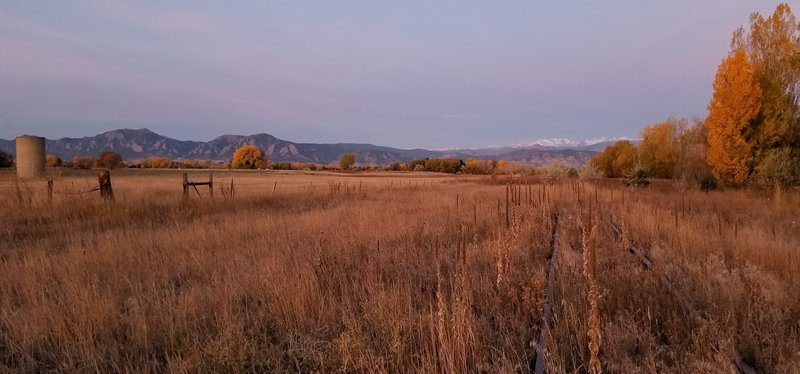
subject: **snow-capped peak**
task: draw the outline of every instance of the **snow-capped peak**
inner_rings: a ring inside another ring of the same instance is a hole
[[[597,144],[601,143],[614,142],[626,140],[632,140],[626,137],[600,137],[600,138],[584,140],[583,144],[588,146]]]
[[[516,147],[537,146],[554,147],[571,147],[580,145],[578,141],[576,141],[566,138],[546,138],[544,139],[538,139],[531,142],[518,144],[514,145]]]
[[[589,146],[601,143],[618,141],[623,140],[630,140],[625,137],[599,137],[601,138],[582,140],[574,140],[567,138],[549,138],[539,139],[529,142],[516,144],[512,147],[520,148],[537,146],[546,147],[552,147],[561,148],[572,147]]]

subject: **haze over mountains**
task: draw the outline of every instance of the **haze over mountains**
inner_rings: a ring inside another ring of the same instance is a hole
[[[396,162],[406,162],[420,158],[450,157],[464,159],[472,157],[487,159],[501,159],[533,165],[542,165],[553,159],[559,159],[573,165],[583,165],[600,150],[617,140],[604,138],[590,141],[575,141],[567,139],[544,139],[518,145],[490,147],[475,149],[433,150],[419,149],[400,149],[369,144],[347,143],[322,144],[308,143],[297,143],[280,139],[265,133],[250,135],[223,135],[207,142],[177,140],[160,135],[147,129],[120,129],[106,132],[93,136],[78,138],[47,139],[46,144],[47,153],[66,159],[81,155],[95,156],[106,150],[114,151],[122,155],[125,160],[138,160],[156,157],[166,157],[172,159],[226,160],[232,158],[235,150],[244,145],[255,145],[265,153],[266,157],[275,162],[304,162],[324,164],[336,163],[342,153],[354,152],[360,164],[387,165]],[[0,140],[0,148],[14,155],[15,151],[14,140]]]

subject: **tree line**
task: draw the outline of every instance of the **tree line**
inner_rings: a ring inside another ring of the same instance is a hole
[[[713,84],[713,93],[708,106],[708,115],[704,120],[668,119],[663,122],[645,127],[641,133],[641,140],[637,145],[627,141],[617,142],[596,156],[591,163],[607,177],[626,177],[643,173],[656,178],[681,178],[695,182],[702,187],[710,188],[718,184],[735,187],[767,187],[800,185],[800,78],[800,27],[788,4],[779,4],[771,16],[765,17],[758,13],[751,14],[748,28],[741,26],[733,32],[730,52],[719,65]]]
[[[76,156],[64,161],[58,156],[50,154],[46,155],[46,166],[51,167],[61,167],[81,169],[103,168],[107,169],[128,168],[155,169],[224,169],[303,170],[311,171],[322,170],[336,170],[345,171],[358,170],[419,171],[458,174],[488,175],[519,174],[533,175],[541,172],[547,174],[548,166],[540,168],[511,162],[506,160],[499,160],[471,158],[464,160],[453,158],[426,158],[413,160],[409,162],[396,162],[384,167],[373,165],[358,165],[357,154],[350,152],[341,154],[337,165],[327,165],[297,162],[272,162],[257,146],[245,145],[236,150],[229,161],[198,160],[192,159],[175,160],[165,157],[155,157],[147,159],[125,162],[120,154],[112,151],[104,151],[98,157],[86,156]],[[0,150],[0,167],[13,167],[13,158]],[[565,164],[560,165],[572,176],[578,176],[578,170]]]

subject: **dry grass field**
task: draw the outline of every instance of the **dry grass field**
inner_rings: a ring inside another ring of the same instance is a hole
[[[326,173],[216,172],[213,200],[204,187],[183,198],[179,171],[134,171],[113,172],[114,202],[101,201],[98,193],[74,194],[96,186],[95,174],[74,172],[56,177],[52,202],[47,197],[45,182],[18,183],[11,173],[0,174],[0,372],[525,372],[534,366],[545,306],[549,261],[555,248],[552,325],[545,335],[544,363],[549,373],[602,371],[618,373],[733,373],[738,361],[765,373],[791,373],[800,368],[800,196],[791,190],[775,196],[736,191],[716,192],[681,191],[669,183],[629,190],[616,181],[583,182],[572,180],[546,187],[534,180],[517,188],[519,197],[507,203],[506,180],[421,173],[330,174]],[[207,173],[190,171],[190,179],[203,180]],[[640,255],[650,260],[651,268],[643,266]]]

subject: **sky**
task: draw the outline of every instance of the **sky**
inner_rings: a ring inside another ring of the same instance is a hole
[[[0,138],[11,139],[25,133],[55,138],[88,136],[118,128],[148,128],[160,134],[182,140],[207,141],[224,134],[266,133],[295,142],[361,142],[405,148],[442,148],[516,144],[541,138],[636,137],[642,127],[672,117],[705,116],[715,70],[728,51],[732,32],[754,12],[770,15],[778,3],[745,0],[561,1],[224,1],[213,0],[151,1],[86,0],[60,1],[0,0]],[[789,3],[797,11],[800,4]]]

